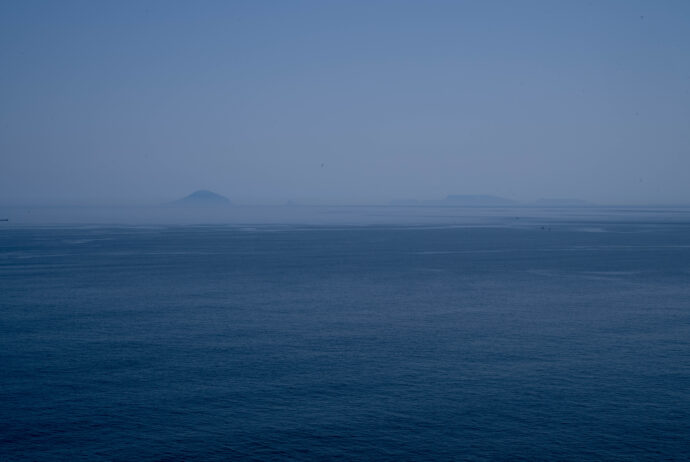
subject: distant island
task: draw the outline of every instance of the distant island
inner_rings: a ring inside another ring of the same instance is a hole
[[[168,203],[167,205],[177,206],[194,207],[225,206],[232,205],[231,201],[227,198],[223,196],[207,190],[198,190],[187,196],[178,200]]]
[[[498,196],[490,195],[454,194],[446,196],[444,199],[428,200],[402,199],[395,199],[388,202],[389,206],[450,206],[473,207],[589,207],[597,205],[585,200],[570,198],[543,198],[530,202],[521,202]]]

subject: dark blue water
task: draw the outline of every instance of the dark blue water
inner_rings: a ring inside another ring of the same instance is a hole
[[[656,225],[609,223],[601,227],[562,224],[553,228],[406,228],[402,227],[308,228],[166,227],[156,228],[7,228],[0,231],[0,460],[98,460],[355,459],[580,460],[685,459],[690,447],[690,223]]]

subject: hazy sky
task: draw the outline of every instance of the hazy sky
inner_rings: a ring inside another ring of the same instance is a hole
[[[546,197],[573,197],[607,203],[690,202],[690,1],[389,1],[155,1],[4,1],[0,3],[0,203],[154,203],[182,196],[204,187],[241,202],[312,200],[348,202],[385,201],[396,198],[435,199],[450,194],[496,194],[523,201]]]

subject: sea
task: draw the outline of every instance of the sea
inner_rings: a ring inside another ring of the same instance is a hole
[[[271,219],[271,210],[233,218],[171,224],[159,216],[146,222],[139,213],[131,222],[107,212],[70,222],[58,211],[19,214],[0,224],[0,461],[437,460],[688,460],[690,456],[690,209],[614,208],[537,210],[389,207],[324,209],[285,211]]]

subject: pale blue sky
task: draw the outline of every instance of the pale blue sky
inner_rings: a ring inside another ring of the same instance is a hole
[[[396,198],[434,199],[450,194],[496,194],[523,201],[546,197],[575,197],[602,203],[690,203],[690,1],[473,1],[352,1],[276,2],[10,1],[0,2],[0,203],[153,203],[182,196],[196,189],[210,189],[244,203],[295,200],[346,202],[382,202]]]

